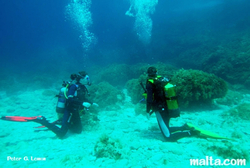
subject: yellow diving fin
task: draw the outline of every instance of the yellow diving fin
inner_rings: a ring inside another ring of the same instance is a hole
[[[201,136],[208,138],[221,139],[233,140],[233,139],[221,136],[215,133],[205,130],[202,129],[197,127],[194,125],[190,123],[187,123],[187,126],[190,128],[192,128],[196,130],[200,131],[200,136]]]

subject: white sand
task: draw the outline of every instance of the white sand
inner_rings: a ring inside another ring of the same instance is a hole
[[[206,149],[207,146],[216,144],[223,146],[228,140],[205,139],[196,137],[188,138],[184,138],[174,143],[165,141],[159,129],[155,116],[151,116],[150,121],[143,115],[136,115],[133,107],[124,104],[121,111],[100,111],[98,115],[99,123],[91,130],[85,130],[80,134],[74,134],[69,132],[63,140],[59,139],[50,131],[46,131],[34,132],[36,126],[40,126],[36,123],[30,122],[13,122],[0,120],[1,129],[0,136],[0,167],[4,167],[8,168],[15,167],[89,167],[136,167],[140,168],[145,167],[168,167],[172,168],[185,167],[190,167],[189,159],[205,159],[205,156],[212,156],[216,159],[223,159],[222,157]],[[202,128],[219,134],[226,137],[232,137],[232,133],[237,131],[241,138],[231,142],[236,146],[239,145],[245,150],[250,151],[250,121],[241,120],[232,122],[222,117],[221,113],[230,107],[224,106],[217,110],[211,111],[204,111],[192,113],[183,112],[180,118],[171,120],[171,126],[180,126],[186,122],[190,122]],[[2,116],[35,116],[42,115],[52,120],[56,120],[55,106],[57,99],[49,95],[43,95],[44,90],[39,90],[32,92],[23,92],[11,97],[7,97],[3,91],[0,95],[1,100],[0,104]],[[99,139],[104,134],[113,139],[119,139],[122,147],[119,152],[123,155],[117,160],[109,158],[97,158],[94,151],[94,147]],[[20,162],[8,160],[8,156],[12,157],[21,158]],[[35,157],[45,158],[45,161],[32,161]],[[29,161],[23,161],[28,157]]]

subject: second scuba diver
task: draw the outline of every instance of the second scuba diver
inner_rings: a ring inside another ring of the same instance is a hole
[[[160,76],[157,76],[157,69],[154,67],[149,67],[147,71],[148,77],[146,82],[147,100],[147,108],[146,110],[148,114],[146,115],[150,116],[153,112],[155,112],[158,124],[162,133],[168,142],[169,141],[176,141],[181,138],[186,137],[194,136],[199,134],[199,131],[195,130],[191,130],[186,124],[181,127],[171,127],[169,126],[170,120],[171,118],[175,118],[179,116],[180,113],[177,102],[177,97],[172,89],[173,89],[173,85],[169,83],[169,80]]]
[[[65,83],[64,88],[62,88],[60,93],[63,93],[58,95],[57,112],[62,126],[60,128],[53,123],[49,123],[47,119],[44,117],[39,117],[34,120],[33,121],[41,124],[46,127],[50,130],[54,132],[59,138],[63,138],[69,129],[73,132],[77,133],[81,133],[82,131],[82,126],[79,111],[83,110],[84,108],[88,109],[91,106],[98,106],[98,104],[94,103],[93,103],[86,98],[88,91],[85,85],[90,85],[90,82],[89,77],[85,71],[82,71],[77,74],[72,74],[70,77],[72,81],[73,82]]]

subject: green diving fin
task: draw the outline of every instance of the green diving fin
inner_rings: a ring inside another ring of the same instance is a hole
[[[204,130],[200,128],[199,128],[196,126],[190,123],[187,123],[187,126],[190,128],[192,128],[198,131],[200,131],[200,136],[206,137],[206,138],[221,139],[234,140],[231,138],[224,137],[210,131]]]

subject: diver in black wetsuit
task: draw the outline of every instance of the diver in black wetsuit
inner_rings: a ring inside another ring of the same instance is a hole
[[[71,77],[74,83],[71,84],[68,88],[67,96],[68,98],[65,107],[61,123],[62,124],[61,128],[60,128],[54,124],[47,121],[45,117],[39,117],[35,120],[32,121],[42,124],[50,130],[54,132],[59,138],[63,138],[66,133],[67,133],[68,129],[76,133],[81,133],[82,131],[82,126],[80,117],[79,112],[85,108],[89,108],[91,105],[98,106],[98,104],[90,102],[86,97],[86,94],[89,94],[85,85],[90,85],[89,78],[89,77],[85,71],[81,71],[83,72],[79,72],[79,74],[72,74]]]
[[[190,130],[190,128],[185,124],[181,127],[169,127],[170,118],[171,118],[166,101],[165,93],[163,87],[170,81],[166,78],[162,78],[164,77],[157,76],[157,69],[154,67],[149,67],[147,71],[148,76],[146,84],[147,98],[147,108],[146,110],[148,114],[146,115],[150,116],[154,111],[155,113],[157,118],[158,124],[160,128],[162,133],[168,142],[169,141],[174,142],[181,138],[186,137],[194,136],[199,134],[199,132],[195,130]],[[184,132],[182,131],[187,130],[189,131]]]

